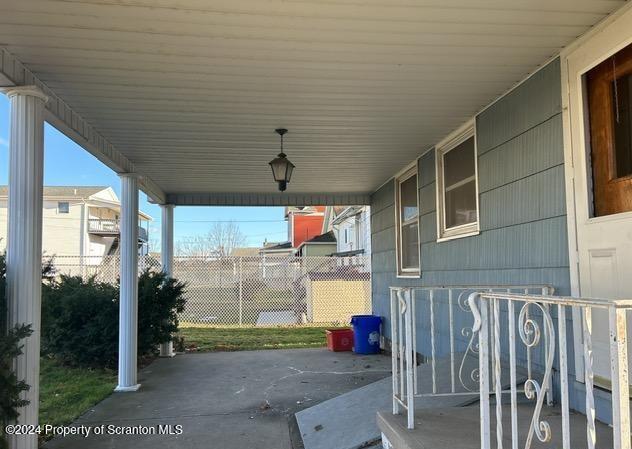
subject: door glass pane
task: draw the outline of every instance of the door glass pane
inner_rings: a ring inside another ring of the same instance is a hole
[[[408,178],[400,184],[400,196],[401,220],[404,222],[416,218],[418,213],[417,198],[417,186],[416,175]]]
[[[587,99],[585,113],[589,123],[589,139],[592,193],[593,205],[592,216],[597,217],[632,211],[632,197],[630,193],[632,186],[632,43],[585,73]]]
[[[627,176],[632,175],[632,73],[617,79],[612,91],[613,99],[613,104],[615,108],[613,115],[614,121],[614,157],[615,173],[617,178],[621,178]]]
[[[402,233],[401,237],[402,247],[402,268],[419,268],[419,255],[418,232],[418,224],[416,222],[411,224],[402,226]]]

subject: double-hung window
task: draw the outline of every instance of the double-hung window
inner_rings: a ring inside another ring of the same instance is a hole
[[[397,254],[397,264],[398,276],[420,276],[419,216],[418,199],[417,165],[414,166],[396,179]]]
[[[437,170],[437,186],[438,208],[437,215],[439,240],[467,236],[479,233],[478,206],[477,167],[475,130],[472,124],[436,149]]]

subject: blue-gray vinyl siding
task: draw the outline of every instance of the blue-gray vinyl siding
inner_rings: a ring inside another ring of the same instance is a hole
[[[559,62],[555,61],[544,68],[519,87],[480,114],[476,121],[479,194],[480,235],[437,243],[437,192],[434,148],[418,159],[421,277],[417,279],[401,279],[396,277],[394,179],[372,195],[373,224],[373,306],[375,312],[386,318],[385,332],[390,331],[388,286],[395,285],[434,286],[439,285],[509,285],[542,284],[552,285],[559,294],[569,294],[569,271],[566,218]],[[436,339],[436,354],[442,355],[449,351],[446,303],[439,298],[435,307],[437,329],[441,338]],[[422,337],[429,333],[426,306],[422,300],[418,312],[418,350],[427,356],[429,339]],[[457,335],[457,348],[463,349],[466,340]]]
[[[388,327],[389,304],[388,286],[403,285],[549,284],[555,287],[557,294],[570,294],[566,219],[559,60],[555,60],[484,111],[476,119],[479,186],[479,211],[481,231],[479,235],[437,243],[436,190],[435,155],[434,149],[422,155],[418,160],[420,215],[421,277],[417,279],[400,279],[396,278],[394,180],[388,182],[372,195],[372,282],[374,311],[386,318]]]

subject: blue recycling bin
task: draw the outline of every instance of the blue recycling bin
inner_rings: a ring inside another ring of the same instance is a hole
[[[358,354],[375,354],[380,352],[380,326],[382,321],[382,317],[371,315],[353,315],[351,321],[354,334],[354,352]]]

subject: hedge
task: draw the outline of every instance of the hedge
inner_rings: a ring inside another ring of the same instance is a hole
[[[119,302],[119,286],[98,282],[93,278],[86,279],[62,275],[58,280],[54,280],[44,285],[42,299],[42,354],[50,355],[72,366],[103,368],[115,368],[118,360]],[[171,334],[177,331],[178,325],[177,314],[184,311],[185,303],[185,285],[161,272],[148,271],[142,273],[139,279],[138,328],[138,357],[154,354],[160,344],[169,341]]]

